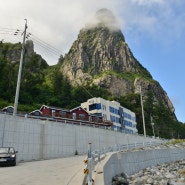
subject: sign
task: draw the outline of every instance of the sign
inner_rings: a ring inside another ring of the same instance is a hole
[[[86,165],[88,163],[88,159],[85,159],[84,162]]]
[[[89,171],[86,167],[84,170],[84,174],[88,174]]]

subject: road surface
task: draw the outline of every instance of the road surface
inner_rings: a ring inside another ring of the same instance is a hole
[[[75,156],[73,157],[56,159],[39,161],[30,162],[18,163],[17,166],[13,167],[0,167],[0,185],[81,185],[83,181],[84,176],[83,172],[84,166],[83,160],[84,160],[86,156]]]

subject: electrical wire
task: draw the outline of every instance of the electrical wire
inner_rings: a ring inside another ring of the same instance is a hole
[[[59,57],[59,56],[64,53],[63,52],[49,44],[41,40],[41,39],[30,33],[27,33],[26,35],[26,39],[29,39],[33,41],[34,43],[35,44],[40,47],[47,51],[47,53],[49,53],[53,55],[55,55]],[[15,37],[20,41],[22,36],[23,30],[15,29],[6,28],[0,27],[0,34],[5,34],[13,36],[17,36]]]

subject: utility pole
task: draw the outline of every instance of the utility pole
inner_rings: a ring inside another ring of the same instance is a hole
[[[144,111],[143,106],[143,102],[141,88],[141,84],[140,86],[140,95],[141,103],[142,113],[143,123],[144,137],[146,137],[146,133],[145,124]]]
[[[153,120],[151,115],[150,114],[151,119],[151,123],[153,132],[154,139],[155,137],[154,124]]]
[[[92,183],[92,146],[90,142],[88,145],[88,160],[89,164],[88,167],[89,171],[88,176],[88,185],[92,185],[93,181]]]
[[[15,117],[17,113],[18,102],[19,96],[20,87],[21,77],[22,70],[23,60],[25,48],[26,31],[27,27],[27,19],[23,19],[26,21],[25,24],[25,28],[23,34],[23,40],[21,54],[20,62],[19,67],[18,77],[16,91],[14,106],[14,110],[13,115]]]

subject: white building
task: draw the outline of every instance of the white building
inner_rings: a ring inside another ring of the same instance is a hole
[[[88,99],[87,102],[81,103],[81,107],[85,109],[88,113],[93,114],[100,115],[98,116],[103,116],[104,120],[108,120],[112,122],[113,124],[113,129],[118,130],[122,130],[126,132],[127,133],[138,133],[138,131],[136,127],[136,118],[135,113],[121,106],[119,102],[106,100],[102,98],[98,97],[99,98],[94,97],[96,98]]]

